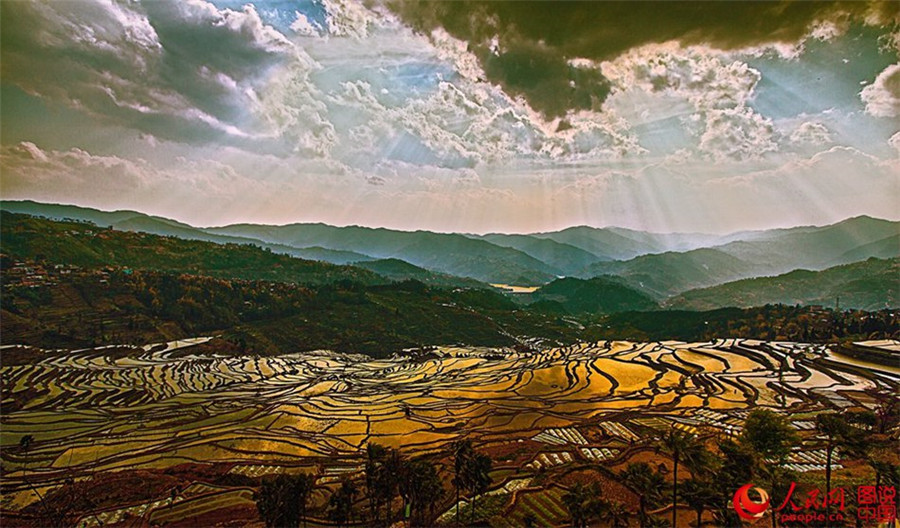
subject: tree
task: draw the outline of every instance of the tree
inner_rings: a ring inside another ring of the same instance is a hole
[[[759,455],[757,462],[767,472],[770,482],[773,496],[780,481],[778,468],[783,466],[791,449],[799,440],[797,434],[784,417],[763,409],[756,409],[751,412],[746,421],[740,440]],[[772,514],[772,526],[777,527],[777,516]]]
[[[452,481],[456,494],[456,525],[460,525],[459,511],[460,497],[460,491],[469,487],[467,467],[474,453],[470,439],[455,441],[451,446],[451,451],[454,462],[454,475]]]
[[[376,480],[378,489],[376,493],[379,497],[380,502],[384,504],[386,509],[385,521],[390,525],[393,519],[392,504],[394,498],[398,491],[401,476],[406,472],[406,461],[402,456],[399,451],[391,448],[387,448],[386,453]]]
[[[599,517],[603,520],[609,523],[610,528],[627,528],[628,526],[629,511],[620,501],[602,501],[602,505],[599,509]]]
[[[824,437],[826,454],[826,498],[830,497],[831,489],[832,463],[834,451],[839,447],[848,452],[855,453],[862,453],[865,449],[863,434],[862,430],[855,426],[850,424],[844,416],[836,413],[823,413],[816,416],[816,429],[820,436]],[[830,501],[825,499],[826,519],[830,513]]]
[[[589,519],[591,506],[590,503],[590,495],[581,483],[576,483],[571,490],[564,494],[561,498],[562,501],[568,511],[571,518],[573,528],[585,528]]]
[[[537,523],[537,519],[534,513],[528,511],[523,517],[522,521],[525,528],[534,528],[535,524]]]
[[[755,465],[756,455],[752,449],[744,444],[736,442],[730,439],[726,439],[718,443],[718,450],[720,455],[721,465],[716,475],[717,489],[717,496],[715,500],[714,515],[717,524],[721,526],[740,526],[741,520],[737,516],[732,505],[732,499],[734,491],[752,480]]]
[[[467,475],[466,480],[468,484],[468,489],[472,494],[471,519],[474,523],[477,504],[477,498],[487,490],[491,483],[491,479],[489,474],[492,467],[492,461],[489,456],[481,453],[475,453],[468,461],[465,471]]]
[[[704,464],[708,457],[703,446],[694,435],[672,427],[660,441],[658,448],[673,459],[673,482],[672,505],[672,527],[677,526],[677,512],[678,478],[679,464],[683,462],[690,469],[697,469]]]
[[[366,447],[365,480],[365,494],[369,504],[370,512],[370,516],[374,524],[378,525],[379,503],[379,488],[383,462],[386,455],[386,448],[380,444],[374,443],[368,443]]]
[[[641,528],[645,528],[647,523],[647,515],[646,511],[648,503],[654,503],[661,498],[665,484],[664,478],[653,468],[647,462],[641,462],[637,463],[630,463],[620,474],[623,483],[639,496],[639,521]]]
[[[865,391],[875,402],[876,429],[879,434],[885,434],[891,429],[900,423],[900,399],[893,389],[882,387],[870,388]]]
[[[410,525],[427,525],[426,518],[433,515],[434,506],[444,494],[444,490],[434,464],[427,460],[420,458],[410,461],[405,468],[405,473],[401,479],[399,488],[401,494],[410,507]]]
[[[683,488],[683,495],[684,499],[690,507],[696,513],[697,519],[696,526],[699,528],[702,523],[702,515],[704,510],[709,506],[714,504],[718,495],[714,485],[710,480],[695,478],[691,478],[684,483]]]
[[[256,497],[257,508],[267,528],[295,528],[299,527],[300,512],[297,489],[297,477],[285,474],[280,474],[273,477],[264,478],[261,483],[260,490]]]
[[[304,528],[306,526],[307,508],[310,496],[315,486],[315,477],[312,475],[302,473],[296,477],[295,486],[296,494],[300,512],[300,516],[303,521]]]
[[[352,480],[348,479],[344,479],[338,489],[333,493],[329,499],[328,510],[328,518],[339,525],[346,525],[352,518],[352,514],[353,502],[358,491]]]

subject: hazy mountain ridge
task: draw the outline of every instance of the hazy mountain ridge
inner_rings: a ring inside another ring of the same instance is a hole
[[[470,237],[487,241],[498,246],[516,249],[548,264],[558,270],[561,274],[572,275],[592,263],[603,260],[610,260],[606,257],[600,256],[569,244],[563,243],[547,238],[541,238],[531,235],[487,234],[489,235],[469,235]]]
[[[885,260],[872,257],[865,261],[828,268],[820,271],[796,270],[778,276],[745,279],[708,288],[688,291],[663,303],[668,307],[681,309],[704,310],[727,306],[743,308],[768,304],[834,305],[839,301],[841,307],[869,310],[900,307],[900,259],[896,258]]]
[[[473,239],[461,234],[436,233],[425,231],[400,231],[383,228],[371,228],[355,226],[337,227],[320,224],[293,224],[281,226],[258,226],[250,224],[238,224],[205,230],[213,233],[251,237],[268,242],[296,246],[318,246],[330,249],[356,251],[379,259],[396,258],[431,270],[487,282],[516,283],[543,283],[562,273],[559,270],[517,249],[498,246],[484,240]]]
[[[627,261],[617,261],[593,264],[579,274],[583,277],[588,277],[600,275],[615,275],[621,277],[631,285],[645,291],[659,300],[684,291],[718,284],[750,275],[753,269],[752,265],[717,249],[702,248],[683,252],[671,252],[643,255]]]
[[[59,221],[0,210],[3,254],[19,260],[45,261],[49,264],[72,265],[88,268],[118,267],[201,275],[220,278],[244,280],[265,280],[306,284],[324,284],[345,280],[369,284],[385,283],[389,281],[370,271],[361,268],[302,259],[274,252],[248,244],[221,244],[169,236],[104,228],[81,222]]]
[[[318,247],[308,247],[300,248],[288,245],[268,243],[258,239],[238,236],[222,235],[208,232],[202,228],[197,228],[178,221],[128,210],[108,212],[79,206],[40,203],[31,201],[1,201],[0,210],[60,220],[67,219],[90,222],[100,227],[111,227],[123,231],[143,232],[163,236],[173,236],[184,239],[206,241],[221,244],[249,244],[267,248],[273,251],[309,260],[317,260],[337,264],[344,264],[374,259],[367,255],[350,251],[339,251]]]
[[[280,226],[241,224],[212,228],[196,228],[180,222],[133,211],[106,212],[77,206],[3,201],[0,209],[56,218],[74,218],[120,229],[219,243],[250,244],[297,257],[341,264],[375,261],[397,281],[411,278],[433,284],[455,284],[451,276],[483,282],[540,286],[564,276],[586,279],[603,275],[616,275],[623,283],[660,301],[682,293],[749,278],[773,276],[799,269],[820,270],[846,263],[863,261],[871,257],[892,258],[900,256],[900,222],[858,216],[827,226],[805,226],[719,235],[688,233],[650,233],[617,227],[601,228],[579,226],[552,232],[519,235],[497,234],[478,235],[396,230],[355,226],[337,227],[321,224],[293,224]],[[391,258],[411,265],[405,268]]]
[[[391,258],[387,259],[378,259],[349,263],[353,266],[367,269],[379,275],[395,281],[414,280],[430,285],[441,286],[450,286],[488,288],[488,284],[471,279],[430,271],[424,268],[416,266],[400,259]]]
[[[863,216],[859,216],[819,228],[805,226],[797,228],[775,230],[763,233],[758,237],[750,240],[736,241],[715,248],[742,260],[753,263],[757,267],[758,275],[783,273],[797,269],[819,270],[836,264],[847,263],[840,261],[841,256],[848,252],[862,248],[869,244],[900,235],[900,223]],[[888,256],[883,253],[875,255],[861,253],[856,255],[863,259],[873,256]]]

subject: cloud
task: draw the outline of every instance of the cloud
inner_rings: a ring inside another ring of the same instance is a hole
[[[94,156],[84,150],[76,148],[61,152],[43,150],[30,141],[4,147],[0,151],[0,165],[2,169],[4,194],[13,197],[25,192],[29,196],[58,199],[73,193],[73,197],[84,198],[88,196],[101,201],[127,194],[145,191],[149,184],[163,185],[159,173],[146,162],[126,160],[117,156]]]
[[[790,139],[793,143],[802,144],[821,145],[829,143],[832,141],[831,133],[825,125],[819,122],[806,121],[799,125],[790,135]]]
[[[107,122],[129,126],[158,137],[189,142],[250,141],[267,135],[249,113],[255,94],[265,88],[273,67],[310,60],[279,32],[264,24],[250,3],[240,11],[220,10],[205,1],[158,0],[139,4],[92,1],[46,3],[42,2],[3,2],[2,65],[3,81],[13,83],[28,93],[75,108]]]
[[[748,49],[774,49],[783,54],[796,54],[800,43],[807,38],[830,39],[848,27],[851,21],[884,26],[897,18],[896,2],[566,2],[426,2],[415,0],[391,0],[387,5],[406,22],[424,34],[433,35],[442,30],[463,42],[477,59],[489,80],[499,84],[512,96],[522,96],[548,119],[564,116],[567,111],[588,110],[603,102],[608,93],[604,79],[593,70],[574,67],[571,60],[609,61],[633,48],[673,41],[685,46],[702,45],[721,51]]]
[[[329,35],[344,37],[351,37],[359,40],[368,36],[371,27],[376,26],[378,17],[371,11],[361,4],[352,0],[321,0],[327,13],[326,20]]]
[[[866,106],[866,112],[877,117],[895,117],[900,116],[900,63],[889,66],[878,75],[873,83],[862,90],[860,96]]]
[[[192,160],[177,156],[168,168],[162,168],[143,159],[131,159],[114,155],[97,155],[78,148],[61,151],[43,149],[31,142],[21,142],[0,148],[0,171],[4,196],[10,198],[28,198],[53,202],[70,203],[74,202],[103,208],[116,207],[136,207],[140,204],[151,204],[154,208],[174,206],[178,209],[191,202],[192,207],[205,208],[209,202],[222,203],[258,193],[261,187],[259,183],[239,174],[232,166],[213,160]]]
[[[292,31],[302,36],[321,36],[322,28],[318,23],[312,22],[302,13],[295,11],[295,21],[289,26]]]
[[[711,110],[708,114],[704,131],[700,138],[699,149],[709,154],[714,158],[723,158],[727,157],[740,160],[754,158],[766,153],[778,150],[774,135],[772,120],[763,117],[743,105],[735,108]]]
[[[898,151],[898,154],[900,154],[900,132],[896,132],[889,140],[889,145],[893,147],[894,149]]]
[[[733,59],[729,54],[704,46],[684,47],[674,40],[661,44],[650,44],[633,49],[609,61],[601,62],[600,69],[613,87],[613,96],[636,91],[688,102],[694,112],[681,118],[685,129],[696,138],[698,151],[714,159],[730,158],[739,159],[750,159],[778,149],[775,131],[771,120],[760,115],[749,106],[761,77],[760,72],[741,61]]]

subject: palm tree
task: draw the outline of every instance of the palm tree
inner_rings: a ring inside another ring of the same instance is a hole
[[[297,479],[287,474],[280,474],[273,477],[264,478],[261,483],[259,492],[256,497],[257,508],[267,528],[296,528],[299,524],[299,505],[296,499],[297,493]]]
[[[825,514],[827,519],[830,513],[831,478],[832,474],[832,460],[834,451],[839,447],[849,452],[859,452],[864,451],[863,434],[860,428],[849,424],[845,417],[836,413],[823,413],[816,416],[816,431],[825,438],[826,461],[826,485]]]
[[[604,501],[603,506],[600,512],[600,518],[608,522],[611,528],[627,528],[628,526],[629,511],[620,501]]]
[[[466,470],[474,453],[470,439],[455,441],[451,446],[451,451],[454,461],[454,475],[452,481],[456,494],[456,525],[460,525],[459,511],[460,495],[460,490],[469,488],[469,483],[468,478],[469,474]]]
[[[533,528],[537,521],[535,514],[531,512],[526,512],[522,519],[523,524],[525,528]]]
[[[434,505],[445,494],[434,464],[424,459],[419,458],[411,461],[406,466],[406,471],[400,482],[400,492],[408,502],[410,506],[410,524],[415,525],[417,520],[420,524],[425,524],[426,512],[433,512]]]
[[[465,470],[467,474],[468,489],[472,494],[471,520],[474,522],[477,503],[477,498],[487,490],[491,483],[491,479],[489,475],[492,465],[492,461],[489,456],[481,453],[475,453],[469,460]]]
[[[745,445],[757,453],[759,457],[758,462],[762,464],[761,469],[770,476],[770,489],[773,496],[783,472],[778,471],[784,464],[792,446],[798,443],[799,439],[797,434],[784,417],[764,409],[754,409],[747,418],[740,440]],[[777,515],[771,514],[773,528],[777,527]]]
[[[683,496],[688,505],[694,510],[697,516],[696,526],[699,528],[702,523],[702,515],[707,506],[714,504],[717,497],[717,493],[714,484],[708,480],[695,478],[691,478],[684,483],[683,490]]]
[[[406,461],[397,449],[387,448],[387,453],[385,457],[377,480],[378,484],[378,494],[386,509],[385,520],[389,526],[393,521],[393,517],[392,504],[399,487],[400,479],[401,475],[406,474]]]
[[[659,499],[662,495],[662,491],[665,485],[663,477],[647,463],[643,462],[637,463],[629,463],[625,470],[620,473],[620,477],[625,485],[637,494],[639,498],[639,521],[641,528],[646,528],[647,516],[646,510],[648,502],[652,503]]]
[[[296,477],[295,488],[299,505],[300,514],[304,528],[307,526],[307,508],[310,496],[315,486],[315,476],[304,473],[302,473]]]
[[[352,509],[353,501],[357,493],[357,489],[352,480],[344,479],[338,489],[331,496],[329,500],[329,505],[328,518],[340,526],[347,524],[352,518]]]
[[[377,526],[378,520],[379,478],[383,461],[386,455],[386,448],[376,443],[368,443],[366,447],[365,480],[365,494],[369,502],[370,514],[373,523]]]
[[[891,428],[900,423],[900,399],[893,389],[886,387],[878,387],[868,389],[864,392],[875,400],[876,430],[879,434],[887,434]]]
[[[672,506],[672,527],[677,526],[678,473],[680,462],[691,468],[698,468],[707,458],[703,444],[699,442],[695,436],[684,431],[678,430],[673,427],[664,435],[659,444],[659,449],[673,459],[673,483]]]
[[[720,467],[715,475],[717,497],[715,498],[713,511],[717,525],[724,526],[738,526],[742,523],[735,512],[732,502],[734,490],[751,481],[755,467],[755,463],[757,456],[753,450],[744,444],[728,438],[718,442],[718,459],[720,463]]]

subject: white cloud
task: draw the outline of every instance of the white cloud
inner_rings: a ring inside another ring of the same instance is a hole
[[[278,31],[264,24],[253,6],[249,4],[240,11],[221,9],[201,0],[180,1],[160,0],[141,4],[87,1],[73,2],[16,2],[4,10],[4,42],[16,43],[3,49],[3,80],[17,85],[27,92],[76,108],[100,119],[126,125],[160,137],[193,142],[240,140],[266,134],[255,126],[247,111],[252,95],[265,87],[271,67],[304,60],[303,53]]]
[[[878,75],[873,83],[862,90],[860,96],[866,105],[866,112],[877,117],[900,117],[900,63],[889,66]]]
[[[710,110],[707,114],[705,130],[700,138],[699,149],[715,158],[724,158],[743,159],[756,158],[765,153],[777,151],[778,147],[775,140],[773,125],[771,120],[763,117],[744,106],[739,106],[734,108]]]
[[[751,159],[778,149],[777,138],[771,121],[752,110],[749,105],[761,76],[760,72],[722,52],[703,46],[683,47],[675,41],[662,44],[651,44],[632,49],[614,60],[602,62],[601,67],[602,74],[610,80],[614,88],[611,98],[630,90],[638,90],[689,102],[695,112],[683,120],[686,129],[696,137],[698,150],[716,160],[727,157],[738,159]]]
[[[832,142],[831,133],[825,125],[819,122],[811,121],[806,121],[799,125],[790,135],[790,139],[793,143],[802,144],[822,145]]]
[[[320,36],[322,29],[318,23],[313,23],[302,13],[295,11],[295,21],[290,25],[290,29],[301,36]]]
[[[900,154],[900,132],[898,132],[891,136],[889,140],[889,145],[891,145],[894,149],[898,151],[898,154]]]
[[[329,34],[341,37],[351,37],[357,39],[362,39],[367,37],[371,28],[377,25],[380,17],[360,3],[353,0],[321,0],[327,13],[326,22]]]

